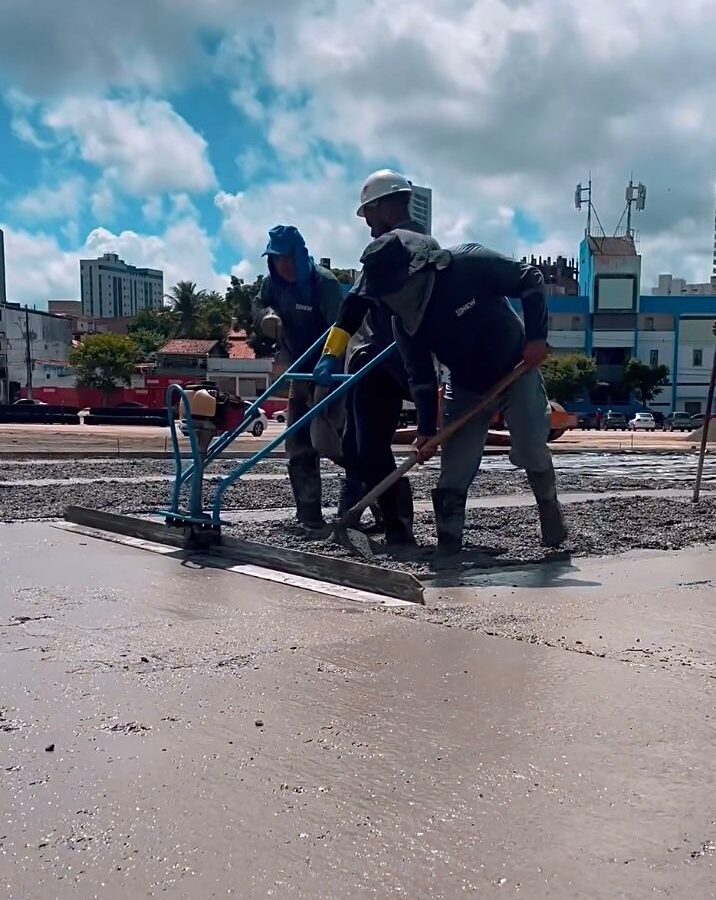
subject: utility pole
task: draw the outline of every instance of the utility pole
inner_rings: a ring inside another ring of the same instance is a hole
[[[29,323],[29,309],[26,304],[25,311],[25,345],[26,367],[26,377],[27,399],[33,399],[32,392],[32,366],[31,341],[32,337],[30,332]]]
[[[2,400],[3,404],[10,404],[10,386],[9,363],[9,352],[7,335],[0,333],[0,367],[4,367],[3,386],[3,393]]]

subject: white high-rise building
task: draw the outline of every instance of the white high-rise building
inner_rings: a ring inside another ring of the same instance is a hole
[[[139,311],[147,309],[160,309],[163,304],[163,271],[136,267],[127,264],[114,253],[107,253],[96,259],[80,259],[80,273],[82,312],[85,316],[100,318],[119,318],[135,316]]]
[[[716,278],[716,212],[715,210],[714,219],[714,233],[713,256],[713,266],[712,275]]]
[[[416,185],[412,185],[412,193],[410,203],[410,214],[412,219],[423,226],[427,234],[431,234],[432,230],[432,189]]]
[[[5,258],[4,247],[4,234],[2,229],[0,229],[0,305],[7,303],[6,284]]]

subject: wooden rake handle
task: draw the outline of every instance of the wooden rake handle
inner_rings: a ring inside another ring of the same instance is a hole
[[[523,360],[510,372],[497,382],[478,404],[442,429],[422,446],[421,453],[430,453],[447,440],[468,422],[489,409],[507,389],[528,371],[529,367]],[[419,455],[417,451],[412,451],[399,467],[398,467],[374,487],[357,503],[335,522],[332,530],[340,532],[357,515],[361,513],[419,462]]]

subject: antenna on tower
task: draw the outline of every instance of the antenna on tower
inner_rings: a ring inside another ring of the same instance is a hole
[[[587,187],[583,187],[581,181],[576,187],[574,200],[576,209],[581,210],[586,198],[587,208],[588,208],[586,229],[585,230],[585,236],[591,236],[591,219],[593,207],[592,202],[592,180],[590,171]]]
[[[635,207],[636,211],[643,211],[645,208],[647,190],[645,185],[640,182],[635,186],[633,183],[633,174],[625,191],[626,207],[626,237],[634,239],[635,233],[632,223],[632,207]],[[624,214],[621,215],[623,220]]]

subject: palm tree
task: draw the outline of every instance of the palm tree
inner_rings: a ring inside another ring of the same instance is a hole
[[[196,284],[190,281],[181,281],[172,287],[167,297],[172,303],[173,310],[179,317],[178,337],[190,338],[196,336],[196,332],[200,329],[200,322],[201,308],[205,299],[205,291],[196,289]]]

